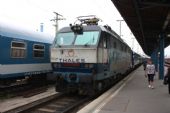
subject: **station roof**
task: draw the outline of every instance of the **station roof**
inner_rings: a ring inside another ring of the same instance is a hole
[[[165,38],[165,47],[169,45],[170,43],[170,36],[168,38],[168,34],[170,35],[170,0],[112,0],[112,1],[124,19],[134,35],[145,53],[146,54],[150,56],[154,50],[155,48],[159,47],[159,40],[160,34],[164,34]]]

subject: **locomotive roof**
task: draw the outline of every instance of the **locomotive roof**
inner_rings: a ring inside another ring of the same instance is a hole
[[[103,26],[95,25],[86,25],[88,26],[83,26],[83,30],[86,31],[104,31],[112,35],[122,42],[123,43],[129,47],[120,37],[118,34],[111,29],[109,29]],[[65,27],[61,29],[60,28],[59,32],[64,32],[62,33],[67,32],[72,32],[71,28],[69,27]]]
[[[49,36],[47,36],[47,34],[36,32],[30,31],[25,29],[14,27],[16,26],[7,25],[9,24],[0,23],[0,35],[13,38],[28,40],[33,41],[47,43],[52,43],[52,40],[53,38]]]

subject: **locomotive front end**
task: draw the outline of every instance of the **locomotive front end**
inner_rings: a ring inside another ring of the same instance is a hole
[[[81,91],[81,89],[84,91],[91,88],[88,88],[89,85],[90,87],[92,83],[96,73],[97,67],[97,46],[99,35],[99,31],[88,30],[87,25],[85,28],[82,26],[74,25],[76,26],[72,26],[65,28],[61,29],[58,33],[54,41],[53,45],[51,49],[51,61],[54,74],[57,76],[56,91],[71,91],[76,90]]]

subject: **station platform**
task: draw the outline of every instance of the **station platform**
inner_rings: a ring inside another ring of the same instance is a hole
[[[40,94],[35,95],[27,98],[23,98],[22,95],[20,98],[20,96],[13,98],[6,99],[4,100],[0,100],[0,113],[17,113],[29,108],[33,107],[32,106],[40,104],[49,100],[58,96],[58,93],[56,92],[54,87],[51,87],[50,89],[49,87],[47,91]]]
[[[163,81],[158,79],[158,74],[156,74],[154,84],[155,89],[148,88],[148,82],[146,77],[145,79],[143,67],[141,66],[130,74],[131,75],[127,77],[122,81],[95,100],[79,111],[78,113],[170,113],[170,94],[169,96],[167,85],[163,85]]]

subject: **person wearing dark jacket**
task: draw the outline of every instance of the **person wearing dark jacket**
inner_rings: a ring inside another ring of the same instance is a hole
[[[168,75],[168,82],[167,80],[168,84],[168,90],[170,95],[170,67],[168,67],[168,71],[166,75],[167,77]]]
[[[146,63],[146,59],[143,63],[143,65],[144,71],[146,69],[147,61]]]

